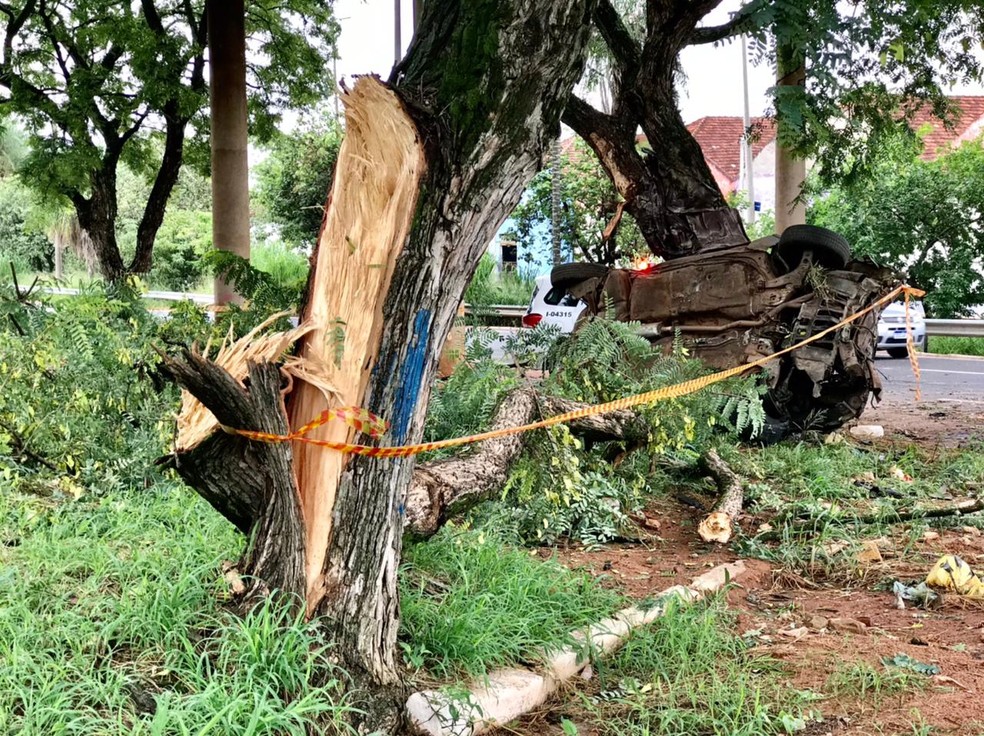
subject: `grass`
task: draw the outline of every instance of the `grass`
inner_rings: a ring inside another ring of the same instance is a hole
[[[770,546],[748,538],[743,543],[743,551],[817,578],[833,576],[839,569],[850,566],[864,539],[892,535],[906,547],[912,546],[928,526],[983,524],[981,518],[957,516],[930,521],[914,521],[902,526],[893,523],[901,512],[909,511],[917,504],[946,504],[948,498],[974,496],[984,472],[984,453],[981,447],[970,446],[955,450],[940,450],[931,454],[915,446],[895,449],[883,446],[864,447],[849,443],[822,445],[804,442],[781,444],[754,452],[734,453],[728,457],[740,475],[751,480],[746,490],[754,513],[769,520],[781,542]],[[855,516],[873,516],[877,521],[862,526],[850,521]],[[898,470],[912,477],[911,483],[894,477]]]
[[[50,734],[270,734],[304,734],[316,726],[326,733],[337,730],[348,705],[340,676],[329,663],[330,649],[310,626],[273,607],[263,607],[241,620],[216,607],[224,588],[219,575],[220,556],[236,554],[241,544],[229,526],[189,491],[177,486],[144,493],[59,504],[5,492],[0,495],[0,670],[0,732],[28,736]]]
[[[929,339],[929,353],[975,356],[984,356],[984,338],[937,337],[935,336]]]
[[[571,572],[551,560],[544,561],[525,550],[506,548],[479,532],[455,530],[452,526],[428,542],[411,546],[405,550],[405,563],[401,583],[404,650],[409,663],[441,678],[456,675],[480,675],[493,668],[512,664],[573,642],[569,633],[605,617],[624,604],[620,596],[602,588],[588,576]]]
[[[787,733],[810,717],[801,712],[810,697],[782,685],[781,674],[773,661],[754,656],[735,631],[735,618],[721,596],[701,604],[672,608],[652,626],[635,631],[625,646],[606,663],[599,664],[600,694],[582,702],[602,734],[617,736],[647,736],[651,734],[700,734],[710,736],[758,736]]]
[[[876,706],[889,696],[902,694],[926,687],[926,677],[907,671],[874,666],[866,662],[861,661],[843,665],[828,678],[827,689],[833,695],[869,701]]]

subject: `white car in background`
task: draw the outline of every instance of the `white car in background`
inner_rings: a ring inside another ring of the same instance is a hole
[[[584,303],[566,293],[565,289],[552,286],[550,274],[536,277],[535,286],[527,312],[522,318],[522,326],[532,328],[540,324],[556,326],[563,335],[573,332],[577,319],[586,307]]]
[[[892,358],[903,358],[907,356],[907,333],[904,301],[898,301],[890,304],[882,311],[877,326],[878,333],[877,350],[885,350]],[[921,302],[912,301],[910,305],[910,318],[915,348],[926,353],[928,345],[926,330],[924,307]]]

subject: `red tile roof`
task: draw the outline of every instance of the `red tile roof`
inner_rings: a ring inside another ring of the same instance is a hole
[[[929,160],[935,158],[940,150],[952,145],[958,145],[965,140],[972,139],[981,133],[980,125],[984,114],[984,96],[953,96],[949,98],[955,109],[952,129],[948,129],[940,119],[933,115],[929,107],[920,107],[914,115],[912,126],[917,132],[926,124],[932,128],[923,138],[924,146],[923,158]]]
[[[686,126],[700,146],[708,164],[718,170],[732,181],[737,180],[740,174],[741,144],[745,131],[742,118],[725,116],[710,116],[700,118]],[[753,159],[776,137],[775,121],[769,118],[757,117],[751,119]]]

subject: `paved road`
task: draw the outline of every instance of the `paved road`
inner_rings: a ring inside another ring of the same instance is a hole
[[[919,355],[922,395],[924,400],[984,404],[984,358],[935,356]],[[915,381],[909,361],[905,359],[890,359],[879,353],[875,364],[881,373],[885,399],[892,402],[912,400],[915,389]]]

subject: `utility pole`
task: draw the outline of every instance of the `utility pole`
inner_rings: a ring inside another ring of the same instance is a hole
[[[775,177],[776,183],[776,231],[779,235],[790,225],[805,224],[805,205],[800,198],[806,175],[806,163],[805,159],[794,156],[792,152],[780,144],[781,136],[777,136],[776,143]],[[780,45],[777,49],[778,86],[805,86],[805,67],[802,52],[787,45]],[[781,130],[783,123],[781,117],[777,122]]]
[[[402,57],[401,18],[401,0],[394,0],[394,40],[395,44],[394,53],[394,64],[398,64]]]
[[[744,34],[741,38],[742,68],[744,105],[743,123],[744,129],[743,146],[745,162],[745,173],[748,202],[746,217],[746,223],[750,225],[755,222],[755,204],[753,158],[753,148],[750,135],[751,124],[750,113],[746,42]]]

